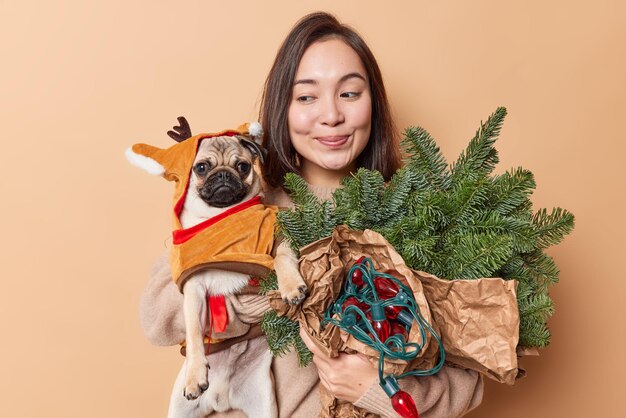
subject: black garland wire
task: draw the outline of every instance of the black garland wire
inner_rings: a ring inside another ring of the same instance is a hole
[[[395,277],[389,274],[376,271],[373,262],[370,258],[365,258],[360,262],[355,263],[350,269],[345,280],[342,294],[326,311],[321,326],[333,325],[348,333],[358,340],[379,352],[378,371],[380,383],[384,380],[383,374],[385,358],[401,360],[409,362],[416,358],[423,351],[428,331],[438,343],[439,349],[439,362],[433,367],[426,370],[411,370],[397,376],[398,379],[410,376],[426,376],[436,374],[442,367],[445,360],[445,354],[442,342],[437,334],[423,316],[410,288]],[[380,340],[365,312],[356,305],[349,305],[343,308],[343,304],[351,297],[355,298],[358,302],[366,304],[370,307],[374,304],[378,304],[383,308],[393,306],[401,307],[412,316],[411,326],[418,325],[422,343],[404,341],[404,337],[400,334],[391,335],[384,341]],[[381,300],[374,283],[374,277],[382,277],[392,281],[399,289],[395,296]],[[363,283],[360,287],[351,281],[356,270],[361,270]]]

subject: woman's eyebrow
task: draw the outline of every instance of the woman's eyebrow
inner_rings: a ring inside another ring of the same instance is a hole
[[[316,81],[312,79],[299,79],[301,80],[297,80],[294,82],[294,86],[300,84],[317,84],[317,81]]]
[[[349,79],[353,78],[357,78],[366,81],[366,80],[364,76],[357,72],[354,72],[346,74],[339,79],[339,82],[343,82]],[[309,84],[314,85],[319,83],[315,80],[313,79],[302,79],[294,81],[294,86],[300,84]]]
[[[357,72],[353,72],[347,74],[342,77],[341,77],[339,81],[342,82],[347,80],[351,78],[358,78],[364,81],[366,81],[365,77],[359,73]]]

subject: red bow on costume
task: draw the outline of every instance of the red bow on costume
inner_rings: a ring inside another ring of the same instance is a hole
[[[229,321],[225,301],[225,297],[222,295],[207,295],[207,300],[209,308],[209,337],[213,331],[218,332],[224,332]],[[248,283],[249,286],[259,286],[259,279],[251,277]]]
[[[222,295],[209,295],[207,299],[209,307],[209,318],[210,324],[209,328],[211,334],[212,331],[219,332],[224,332],[228,323],[228,315],[225,302],[225,297]]]

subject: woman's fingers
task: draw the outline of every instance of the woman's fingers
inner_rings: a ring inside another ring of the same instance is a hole
[[[324,387],[332,393],[331,387],[335,387],[330,381],[329,376],[332,372],[332,364],[333,360],[320,350],[318,346],[313,341],[306,331],[300,328],[300,334],[305,344],[313,354],[312,360],[317,368],[320,380]]]
[[[305,344],[313,354],[313,363],[318,367],[318,371],[321,367],[325,369],[328,366],[330,358],[324,353],[304,330],[300,327],[300,334]]]
[[[313,362],[317,368],[321,383],[325,388],[337,398],[354,402],[364,393],[375,380],[377,376],[377,368],[367,360],[367,357],[359,353],[353,354],[339,353],[338,357],[332,358],[327,355],[318,346],[306,332],[301,327],[300,334],[306,346],[310,349],[313,354]]]
[[[320,378],[320,382],[326,389],[328,391],[332,393],[331,386],[325,374],[320,371],[319,372],[319,367],[318,369],[319,376]]]

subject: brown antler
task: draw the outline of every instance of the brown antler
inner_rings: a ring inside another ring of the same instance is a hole
[[[174,131],[171,130],[166,133],[177,142],[181,142],[191,137],[192,135],[189,124],[183,115],[177,118],[180,126],[174,126],[173,129]]]

